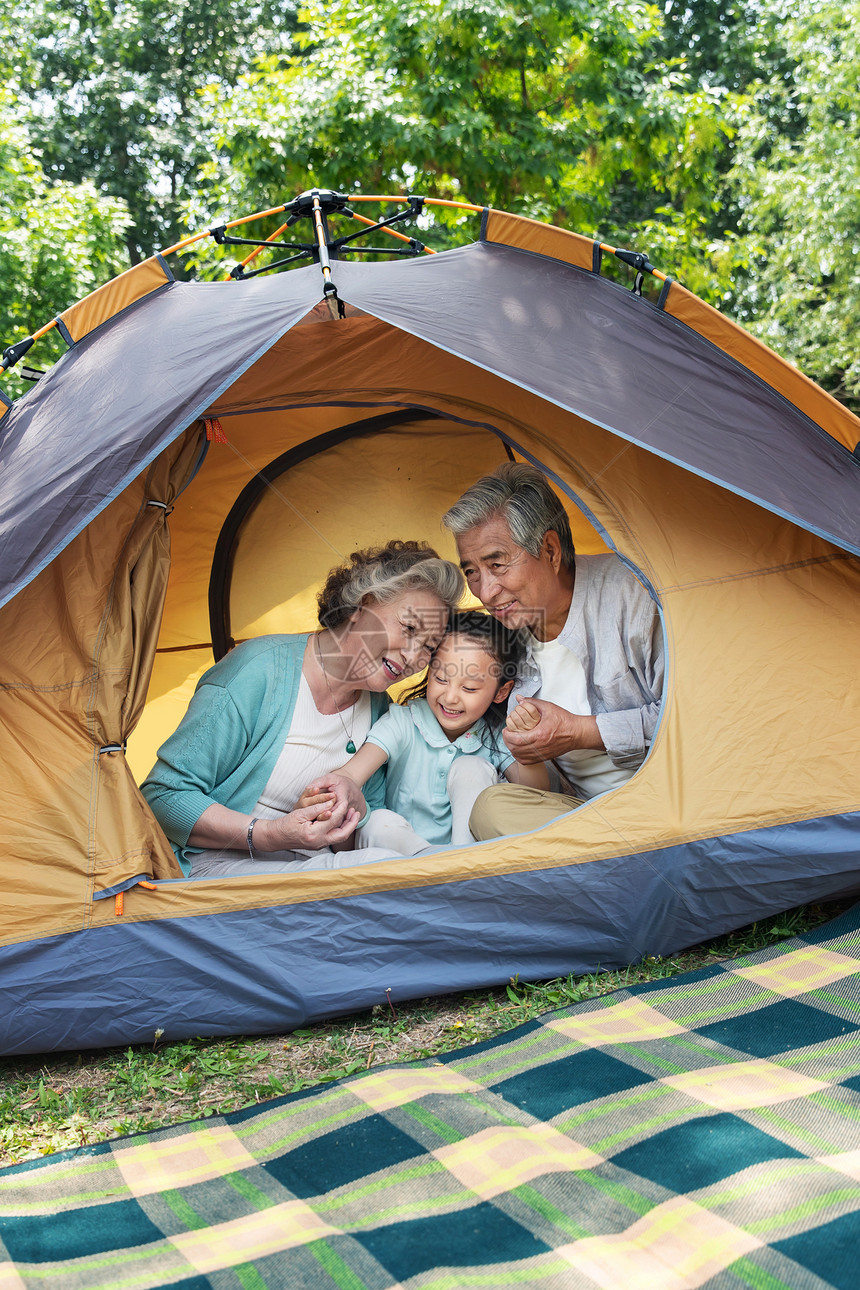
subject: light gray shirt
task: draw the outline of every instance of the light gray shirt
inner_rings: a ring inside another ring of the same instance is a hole
[[[574,590],[567,619],[558,640],[580,660],[585,673],[589,703],[608,754],[614,764],[633,773],[644,760],[657,725],[664,680],[664,636],[658,608],[649,593],[617,556],[610,554],[576,556]],[[541,687],[540,672],[530,649],[508,703],[513,708],[516,695],[534,696]],[[552,703],[552,695],[541,693],[540,697]]]

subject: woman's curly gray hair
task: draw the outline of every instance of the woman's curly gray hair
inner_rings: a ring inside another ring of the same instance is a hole
[[[456,608],[464,595],[464,580],[460,569],[451,561],[441,558],[433,548],[422,542],[393,540],[384,545],[353,552],[347,562],[331,571],[318,597],[318,619],[323,628],[336,628],[344,624],[368,596],[381,603],[388,603],[406,591],[423,590],[433,592],[449,610]]]

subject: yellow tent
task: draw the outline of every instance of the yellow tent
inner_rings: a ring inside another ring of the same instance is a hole
[[[601,273],[606,247],[561,230],[487,209],[472,245],[431,256],[360,265],[319,255],[316,265],[245,281],[175,283],[163,257],[153,256],[59,317],[70,350],[0,421],[0,531],[4,536],[2,599],[2,967],[7,1004],[0,1019],[0,1052],[24,1052],[206,1034],[279,1030],[384,1000],[612,966],[677,949],[775,911],[858,888],[860,709],[857,684],[860,527],[860,422],[792,367],[668,278],[651,300]],[[395,536],[425,539],[454,555],[439,518],[467,484],[509,456],[537,463],[567,501],[578,551],[616,550],[660,604],[669,664],[660,725],[649,758],[630,782],[534,834],[333,873],[185,880],[137,787],[212,659],[245,637],[312,627],[315,593],[326,571],[352,549]]]

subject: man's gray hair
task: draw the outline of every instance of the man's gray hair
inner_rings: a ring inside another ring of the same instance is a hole
[[[456,537],[498,516],[506,522],[514,542],[534,557],[540,557],[544,537],[550,529],[559,536],[563,564],[570,569],[574,569],[575,551],[569,521],[563,506],[541,472],[528,463],[510,462],[504,464],[469,487],[443,517],[442,522]]]

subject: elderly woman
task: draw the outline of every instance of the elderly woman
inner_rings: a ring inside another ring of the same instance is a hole
[[[295,808],[305,786],[337,768],[363,743],[372,722],[387,708],[387,686],[422,670],[444,633],[448,615],[462,597],[463,581],[459,569],[423,543],[393,541],[379,548],[353,553],[348,562],[332,571],[319,597],[320,632],[262,637],[242,643],[202,677],[181,725],[159,750],[157,763],[142,786],[142,792],[173,846],[185,874],[194,877],[346,867],[384,858],[395,853],[370,847],[358,851],[334,850],[349,840],[370,807],[384,804],[381,774],[351,797]]]

